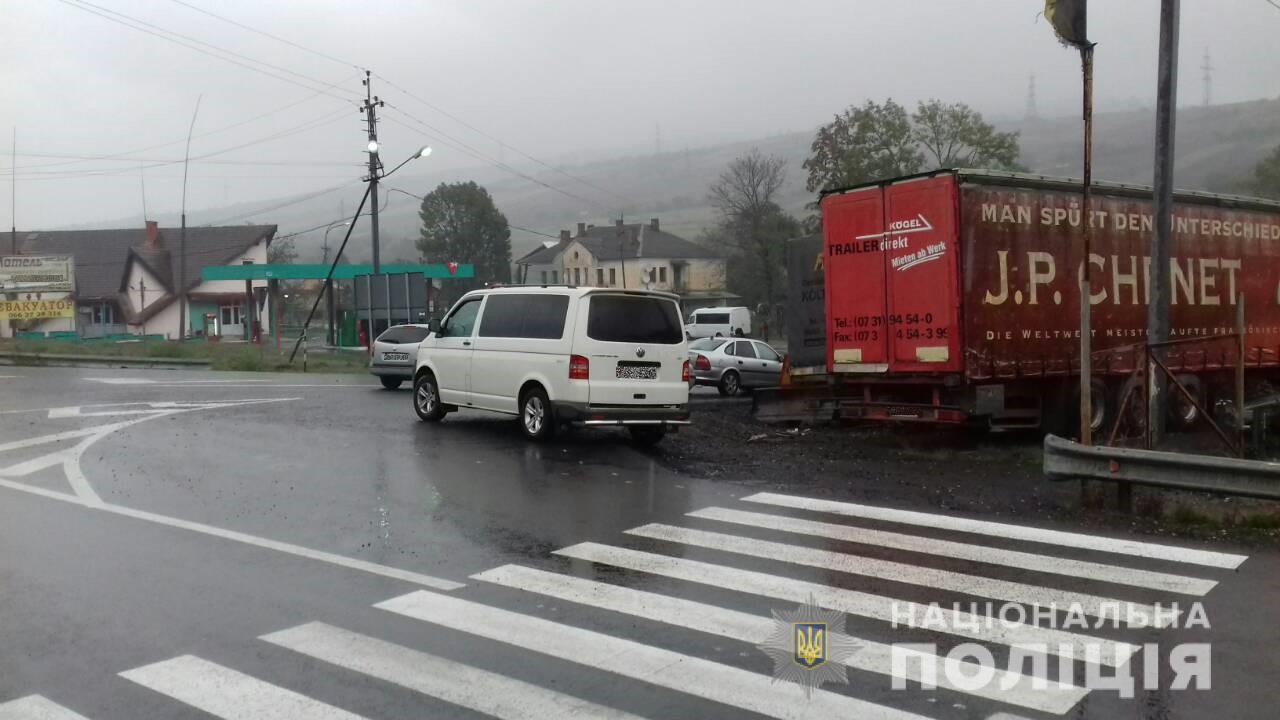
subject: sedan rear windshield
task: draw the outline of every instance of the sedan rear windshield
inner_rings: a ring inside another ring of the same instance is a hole
[[[693,341],[689,345],[689,349],[700,351],[712,351],[723,345],[728,340],[713,338],[704,338]]]
[[[679,344],[684,337],[675,303],[670,300],[650,296],[597,294],[590,296],[587,329],[587,334],[591,339],[608,342]]]

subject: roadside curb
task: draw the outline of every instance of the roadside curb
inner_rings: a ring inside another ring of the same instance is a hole
[[[64,354],[50,354],[0,351],[0,365],[17,366],[93,367],[139,368],[162,369],[210,369],[213,360],[185,358],[149,358]]]

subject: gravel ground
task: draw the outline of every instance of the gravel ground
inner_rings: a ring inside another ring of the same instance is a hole
[[[694,424],[666,438],[653,452],[655,458],[672,469],[695,476],[730,479],[764,489],[793,490],[803,482],[806,494],[831,496],[856,501],[1018,518],[1054,519],[1095,528],[1124,527],[1156,535],[1223,539],[1236,543],[1280,546],[1280,503],[1139,488],[1134,489],[1135,513],[1126,515],[1116,510],[1114,488],[1108,483],[1093,483],[1084,492],[1078,482],[1049,482],[1043,478],[1039,434],[985,434],[972,431],[913,426],[829,426],[801,428],[797,431],[761,424],[752,419],[750,398],[723,399],[701,387],[693,396]]]

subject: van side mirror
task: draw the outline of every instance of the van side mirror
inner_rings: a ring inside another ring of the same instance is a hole
[[[428,324],[428,329],[432,334],[439,335],[441,328],[441,322],[439,318],[431,318]]]

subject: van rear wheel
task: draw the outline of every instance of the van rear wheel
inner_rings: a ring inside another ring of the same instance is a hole
[[[521,398],[520,407],[520,420],[521,428],[526,438],[539,442],[548,440],[554,435],[557,425],[552,408],[544,388],[535,386],[526,391]]]

